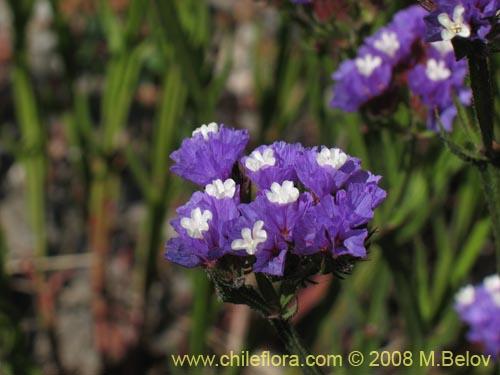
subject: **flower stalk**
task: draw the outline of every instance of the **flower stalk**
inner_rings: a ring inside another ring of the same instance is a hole
[[[494,111],[493,92],[491,80],[491,72],[489,58],[485,45],[481,43],[474,43],[473,47],[467,55],[469,69],[470,81],[473,97],[473,106],[476,120],[482,139],[484,151],[487,161],[483,163],[476,164],[480,172],[486,200],[491,218],[496,250],[497,262],[497,269],[500,273],[500,163],[499,165],[500,155],[493,147],[494,141]]]

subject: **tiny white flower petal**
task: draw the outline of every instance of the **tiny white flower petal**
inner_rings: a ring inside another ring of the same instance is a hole
[[[329,148],[323,148],[316,156],[316,160],[319,165],[323,167],[328,165],[336,169],[338,169],[344,165],[347,160],[347,155],[341,150],[337,148],[327,149]]]
[[[451,76],[451,71],[445,66],[445,62],[441,60],[437,61],[434,59],[428,59],[426,66],[426,74],[429,79],[433,81],[439,81],[447,79]]]
[[[470,28],[464,21],[463,16],[465,9],[462,5],[459,5],[454,8],[453,13],[453,21],[447,13],[443,13],[439,14],[437,18],[439,23],[445,28],[441,32],[441,36],[443,40],[447,41],[458,35],[459,36],[465,38],[469,37],[471,33]]]
[[[394,57],[396,53],[400,47],[400,44],[397,37],[397,34],[393,32],[383,32],[379,38],[374,43],[374,47],[378,50],[386,54],[391,57]]]
[[[214,197],[217,199],[229,198],[233,198],[236,190],[236,182],[232,179],[228,179],[223,182],[219,179],[212,181],[212,184],[208,184],[205,188],[205,192],[209,195]]]
[[[266,196],[269,201],[273,203],[284,204],[292,203],[298,200],[299,194],[299,189],[295,188],[292,181],[284,181],[282,185],[274,181],[270,189],[271,191],[266,192]]]
[[[247,168],[253,172],[255,172],[259,170],[265,166],[274,166],[276,162],[273,149],[267,147],[262,154],[259,150],[254,150],[246,160],[245,163],[246,168]]]
[[[382,59],[378,56],[373,56],[370,54],[368,54],[363,57],[356,58],[355,60],[355,64],[357,69],[360,74],[365,76],[367,77],[371,76],[374,70],[382,64]]]
[[[500,290],[500,277],[498,274],[494,274],[485,278],[483,281],[483,284],[486,290],[491,293]]]
[[[208,134],[211,133],[217,133],[219,130],[218,124],[214,122],[213,122],[206,125],[204,124],[199,127],[192,132],[192,136],[197,135],[195,134],[201,133],[204,139],[208,141]]]
[[[200,208],[196,208],[191,211],[191,218],[186,217],[182,218],[180,222],[181,226],[185,229],[190,237],[199,239],[203,238],[202,232],[210,230],[209,229],[208,221],[212,219],[212,213],[206,209],[202,213]]]
[[[453,50],[453,45],[450,41],[446,40],[440,40],[442,41],[438,41],[430,43],[433,48],[438,51],[442,55],[447,55],[447,54],[452,52]]]
[[[263,230],[264,222],[261,220],[254,222],[253,229],[247,228],[242,228],[241,233],[242,239],[233,240],[231,244],[231,248],[236,251],[240,250],[244,250],[250,255],[254,255],[257,251],[257,246],[267,240],[267,231]]]
[[[475,299],[475,291],[473,286],[471,284],[460,289],[457,293],[455,297],[457,303],[464,306],[473,303]]]

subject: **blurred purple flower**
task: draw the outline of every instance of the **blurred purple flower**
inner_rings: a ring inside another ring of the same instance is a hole
[[[470,326],[467,336],[468,340],[482,344],[486,353],[496,357],[500,356],[500,278],[497,273],[485,278],[483,283],[475,286],[469,285],[464,287],[457,293],[455,301],[455,309],[459,314],[461,319]]]
[[[417,6],[411,6],[397,13],[386,27],[381,28],[372,36],[367,38],[359,50],[357,59],[344,61],[332,76],[336,83],[330,104],[331,108],[339,108],[347,112],[351,112],[364,108],[379,113],[395,109],[401,97],[400,91],[403,87],[407,88],[420,99],[420,103],[426,106],[428,129],[439,131],[435,113],[436,109],[445,130],[450,131],[457,112],[452,96],[456,94],[462,105],[471,105],[471,91],[463,85],[467,67],[464,62],[455,62],[452,45],[448,40],[430,44],[422,42],[426,29],[423,18],[426,14],[425,10]]]

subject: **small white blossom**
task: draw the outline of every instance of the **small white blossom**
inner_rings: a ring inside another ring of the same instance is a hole
[[[214,122],[213,122],[206,125],[204,124],[199,127],[192,132],[192,136],[197,135],[195,134],[201,133],[204,139],[208,141],[208,134],[211,133],[216,133],[219,131],[218,124]]]
[[[430,45],[442,55],[446,55],[452,52],[453,50],[453,44],[448,40],[440,40],[442,41],[438,41],[430,43]]]
[[[437,61],[434,59],[428,59],[426,66],[426,74],[429,79],[433,81],[440,81],[448,79],[451,75],[451,70],[445,66],[445,62],[441,60]]]
[[[373,56],[370,54],[368,54],[363,57],[360,57],[355,60],[355,64],[357,69],[358,69],[359,73],[367,77],[371,76],[374,70],[382,64],[382,59],[378,56]]]
[[[264,222],[260,220],[255,222],[252,229],[248,228],[243,228],[241,232],[242,239],[237,239],[232,242],[231,247],[234,250],[244,250],[250,255],[255,254],[257,250],[257,246],[267,240],[267,231],[263,230]]]
[[[316,160],[318,165],[322,166],[328,165],[336,169],[337,169],[343,166],[347,160],[347,155],[338,148],[327,149],[329,148],[323,148],[316,156]]]
[[[229,198],[233,198],[236,190],[236,185],[234,179],[228,179],[223,182],[219,179],[212,181],[212,184],[208,184],[205,188],[205,192],[209,195],[218,199]]]
[[[499,275],[495,274],[485,278],[483,281],[483,284],[486,290],[491,293],[495,291],[499,291],[500,289],[500,279]]]
[[[374,42],[374,47],[378,50],[386,54],[391,57],[394,57],[397,51],[399,50],[400,46],[396,33],[384,31],[381,35],[379,39]]]
[[[485,278],[483,282],[484,287],[488,292],[495,303],[499,306],[500,306],[500,278],[498,274],[494,274]]]
[[[455,297],[457,303],[464,306],[473,303],[475,298],[475,290],[473,286],[471,284],[460,289],[457,293]]]
[[[466,9],[461,5],[459,5],[454,8],[452,20],[447,13],[442,13],[438,15],[438,21],[444,28],[441,32],[441,36],[442,40],[447,41],[452,39],[456,36],[459,36],[465,38],[469,37],[471,33],[469,25],[466,24],[463,19],[463,15]]]
[[[271,191],[266,192],[266,196],[270,202],[274,203],[283,204],[291,203],[297,201],[299,194],[299,189],[295,188],[292,181],[284,181],[282,185],[276,182],[271,185]]]
[[[276,162],[274,155],[274,151],[270,148],[266,148],[262,154],[259,150],[254,150],[246,160],[245,163],[246,168],[247,168],[253,172],[260,170],[263,166],[274,166]]]
[[[188,234],[190,237],[199,239],[203,238],[202,232],[209,230],[208,220],[212,220],[212,213],[206,209],[202,213],[200,208],[196,208],[191,211],[191,217],[189,218],[185,217],[181,219],[180,223],[182,227],[186,229]]]

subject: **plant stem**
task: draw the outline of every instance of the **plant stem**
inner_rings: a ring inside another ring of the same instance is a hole
[[[288,352],[293,355],[297,355],[299,358],[300,364],[304,364],[301,367],[303,374],[308,375],[324,375],[317,366],[308,366],[307,363],[308,356],[310,355],[303,345],[299,336],[289,321],[281,318],[272,318],[267,320],[274,328],[280,339],[284,344]]]
[[[492,222],[497,258],[497,269],[500,273],[500,169],[498,161],[499,157],[493,149],[494,133],[494,110],[493,93],[489,57],[485,50],[483,45],[475,45],[471,53],[467,55],[469,70],[470,80],[473,97],[474,110],[477,122],[481,135],[485,152],[488,159],[488,163],[482,163],[478,165],[481,175],[484,188],[485,196],[489,209]]]
[[[471,87],[473,98],[473,105],[478,126],[480,130],[484,148],[487,156],[492,158],[492,147],[494,134],[493,129],[494,110],[493,91],[491,81],[491,75],[489,59],[488,55],[483,51],[484,46],[479,45],[468,56],[468,63]]]
[[[491,164],[487,163],[479,167],[480,171],[486,199],[489,209],[496,248],[497,264],[497,270],[500,274],[500,169]]]

